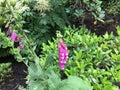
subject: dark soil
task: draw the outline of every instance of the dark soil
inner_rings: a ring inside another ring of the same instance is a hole
[[[97,20],[95,25],[94,21],[95,23],[95,18],[91,15],[87,14],[89,15],[86,14],[85,18],[80,18],[82,17],[75,18],[72,20],[72,24],[75,24],[77,28],[78,27],[82,25],[84,25],[90,30],[92,31],[90,32],[96,33],[98,35],[104,35],[107,31],[109,33],[113,32],[114,35],[117,35],[116,30],[116,26],[119,25],[120,25],[120,15],[117,15],[115,16],[107,14],[104,19],[104,22],[102,22],[98,20]]]
[[[4,81],[0,83],[0,90],[18,90],[18,87],[21,86],[26,87],[26,85],[25,81],[26,83],[25,79],[27,75],[27,68],[24,63],[19,63],[14,60],[14,63],[12,60],[12,72],[13,70],[11,77],[7,78],[6,77]]]

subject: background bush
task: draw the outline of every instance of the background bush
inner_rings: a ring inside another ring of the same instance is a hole
[[[49,5],[48,10],[43,10],[46,8],[41,8],[39,4],[35,10],[34,7],[36,7],[36,3],[40,1],[41,1],[42,4],[42,0],[37,0],[36,2],[32,1],[34,2],[29,3],[30,11],[23,14],[23,16],[25,20],[26,24],[25,23],[24,28],[28,30],[29,31],[28,35],[34,42],[35,40],[36,47],[37,45],[37,50],[35,51],[39,52],[41,44],[44,42],[47,42],[47,40],[51,40],[51,37],[55,36],[55,31],[59,29],[59,30],[63,31],[65,26],[68,24],[67,16],[66,14],[64,5],[62,1],[60,0],[50,0],[48,4]],[[41,11],[43,11],[45,12],[42,12],[42,14],[39,9],[42,9]],[[47,5],[47,3],[44,4]]]
[[[96,36],[96,35],[89,32],[85,27],[81,27],[81,29],[75,29],[77,28],[72,29],[71,27],[64,29],[66,30],[64,34],[64,42],[67,44],[69,52],[69,59],[67,63],[66,68],[63,75],[65,74],[67,76],[71,75],[75,75],[85,79],[91,82],[92,86],[93,86],[94,90],[108,90],[108,88],[112,88],[114,89],[110,89],[113,90],[116,88],[115,90],[117,90],[117,87],[113,84],[120,81],[120,64],[119,66],[120,60],[119,62],[120,54],[120,49],[119,45],[120,46],[119,42],[120,38],[119,36],[117,37],[113,36],[112,32],[109,36],[106,32],[106,34],[102,36]],[[46,68],[48,68],[50,66],[55,66],[57,67],[55,70],[59,68],[59,66],[57,56],[57,44],[58,40],[53,38],[54,42],[50,42],[49,40],[49,45],[43,44],[42,49],[41,61],[41,64]],[[65,79],[65,76],[61,76],[64,77]]]
[[[120,8],[119,10],[120,6],[120,1],[118,0],[105,0],[107,1],[103,0],[103,8],[110,14],[115,15],[119,15],[120,13]]]
[[[104,20],[105,12],[102,8],[102,1],[100,0],[73,0],[75,1],[71,0],[63,0],[66,1],[65,3],[66,11],[67,15],[68,13],[69,18],[73,20],[73,22],[78,22],[82,24],[84,24],[84,19],[87,18],[94,18],[96,20],[100,20],[100,22],[103,18]]]

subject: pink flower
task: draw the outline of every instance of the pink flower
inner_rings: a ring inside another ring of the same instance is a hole
[[[23,45],[21,43],[18,47],[19,50],[22,50],[23,49]]]
[[[11,37],[10,35],[10,39],[11,41],[15,41],[15,40],[17,36],[15,32],[12,32]]]
[[[9,28],[8,27],[7,34],[8,35],[10,35],[12,32],[13,31]]]
[[[63,70],[65,69],[65,64],[61,63],[60,64],[60,69]]]
[[[64,43],[62,39],[61,38],[58,44],[58,50],[59,48],[58,53],[59,55],[58,56],[60,67],[61,70],[64,70],[66,62],[67,62],[68,56],[68,52],[67,47]]]
[[[21,42],[22,40],[23,39],[16,36],[15,41],[16,42]]]

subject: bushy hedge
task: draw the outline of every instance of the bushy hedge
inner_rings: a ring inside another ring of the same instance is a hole
[[[108,35],[108,33],[102,36],[98,36],[94,34],[89,32],[85,27],[81,27],[81,29],[75,29],[77,28],[72,29],[71,27],[67,28],[64,34],[64,42],[67,44],[69,52],[69,59],[67,63],[66,68],[63,73],[67,76],[71,75],[75,75],[85,79],[91,82],[91,83],[94,88],[94,90],[109,90],[107,89],[111,88],[111,90],[117,90],[117,87],[113,84],[120,81],[120,45],[119,40],[120,42],[120,37],[118,36],[113,36],[113,34]],[[54,40],[53,42],[49,41],[49,45],[45,44],[43,44],[42,49],[41,61],[41,64],[46,68],[48,68],[50,66],[56,66],[56,70],[59,68],[57,54],[57,44],[58,40],[56,39],[52,39]],[[64,75],[63,77],[65,77]]]

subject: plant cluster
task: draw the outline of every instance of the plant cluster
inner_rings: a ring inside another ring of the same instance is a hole
[[[34,41],[37,41],[33,43],[37,44],[36,45],[36,47],[40,49],[40,47],[42,43],[43,42],[47,42],[47,40],[51,40],[51,37],[56,35],[55,34],[56,30],[60,29],[62,32],[64,29],[64,28],[68,23],[67,16],[66,14],[64,5],[61,0],[49,0],[49,3],[48,0],[38,0],[36,1],[37,2],[33,1],[28,4],[30,8],[30,11],[24,13],[23,16],[26,23],[25,25],[24,23],[24,29],[27,29],[29,31],[27,35],[30,38]],[[42,6],[42,2],[45,2],[43,4],[44,4],[42,8],[41,6]],[[41,5],[38,3],[40,3],[41,1]],[[40,51],[37,51],[38,49],[36,51],[38,52]]]
[[[11,69],[11,63],[3,63],[1,64],[0,65],[0,82],[2,82],[6,77],[10,77],[12,72]]]
[[[18,62],[23,61],[28,68],[27,85],[27,90],[92,90],[92,86],[94,90],[107,90],[111,87],[111,90],[116,90],[118,89],[115,83],[120,82],[120,64],[120,46],[119,42],[120,40],[120,28],[118,25],[117,30],[119,36],[113,36],[113,34],[108,35],[108,33],[102,36],[97,36],[88,31],[84,26],[79,29],[75,28],[67,27],[69,28],[64,29],[68,22],[67,14],[71,17],[78,17],[76,18],[83,17],[84,20],[84,14],[88,12],[93,15],[95,19],[101,20],[104,16],[104,12],[101,8],[101,0],[82,0],[84,1],[76,0],[36,0],[4,0],[1,2],[0,0],[0,57],[11,54],[15,57]],[[49,46],[45,43],[50,39],[55,36],[56,30],[60,30],[63,34],[64,31],[64,42],[60,41],[59,43],[57,39],[53,38],[52,41],[48,41]],[[3,69],[0,70],[3,72],[8,72]],[[1,77],[5,76],[1,72],[2,76]],[[42,46],[42,52],[41,49],[41,44]],[[69,56],[69,60],[67,60]],[[57,48],[57,42],[58,46]],[[67,48],[68,45],[68,50]],[[41,56],[36,56],[39,55]],[[64,53],[64,58],[63,56]],[[58,59],[59,56],[59,61]],[[66,68],[65,66],[66,63]]]
[[[17,1],[9,0],[10,1],[3,0],[3,2],[0,2],[0,18],[1,16],[0,24],[1,22],[0,27],[1,25],[0,30],[0,39],[1,43],[0,44],[0,48],[1,52],[0,57],[2,57],[6,56],[10,54],[14,55],[14,56],[18,61],[22,61],[20,51],[23,47],[22,44],[21,39],[22,41],[22,34],[18,34],[20,33],[20,30],[17,30],[23,27],[22,26],[24,22],[22,19],[21,15],[19,14],[21,14],[28,10],[30,8],[26,6],[28,5],[23,5],[23,1],[19,1],[15,0]]]
[[[103,8],[105,8],[108,13],[114,15],[119,15],[120,13],[120,8],[119,10],[120,6],[120,1],[118,0],[106,0],[108,1],[103,1]]]
[[[100,0],[73,0],[75,1],[71,0],[66,0],[66,11],[69,15],[71,18],[77,18],[79,20],[81,18],[83,18],[82,20],[82,24],[84,21],[84,17],[85,19],[87,16],[86,15],[88,14],[93,16],[95,19],[95,20],[99,20],[102,21],[103,20],[105,15],[105,11],[102,10],[102,6],[100,5],[102,5],[102,1]]]
[[[69,53],[69,59],[67,63],[66,68],[63,75],[65,74],[66,76],[73,75],[78,76],[91,82],[92,85],[94,90],[107,90],[110,88],[112,89],[110,90],[114,90],[114,88],[116,88],[115,90],[118,90],[114,83],[119,82],[120,82],[120,64],[119,66],[120,60],[119,62],[120,52],[120,46],[119,42],[120,38],[119,36],[117,37],[113,36],[113,34],[108,35],[108,33],[102,36],[96,36],[96,35],[89,32],[85,27],[81,27],[81,29],[80,30],[75,28],[73,30],[70,26],[69,28],[66,28],[66,30],[64,34],[64,40],[66,43],[68,47]],[[57,45],[56,45],[58,41],[57,39],[54,39],[54,42],[50,42],[49,40],[49,45],[45,44],[43,44],[42,48],[41,63],[43,66],[47,68],[53,65],[54,67],[54,64],[57,68],[55,69],[58,69],[58,66]],[[64,75],[63,77],[65,77]]]
[[[16,40],[20,37],[18,37],[19,34],[23,36],[24,37],[23,44],[27,46],[25,47],[26,53],[23,53],[23,58],[19,52],[19,56],[20,54],[19,58],[17,57],[16,59],[19,61],[23,60],[23,61],[28,67],[28,74],[27,79],[28,83],[27,81],[28,87],[26,87],[30,90],[57,90],[55,89],[62,90],[71,90],[75,88],[77,90],[91,90],[92,88],[88,82],[84,81],[78,77],[76,76],[69,76],[68,79],[62,80],[61,79],[59,75],[60,74],[55,73],[53,69],[48,68],[48,70],[44,69],[43,70],[44,66],[43,68],[40,63],[39,64],[40,59],[35,52],[35,49],[33,48],[31,43],[26,34],[24,29],[22,29],[22,25],[24,24],[20,23],[22,21],[22,17],[20,16],[16,16],[17,13],[13,10],[14,7],[10,5],[9,1],[7,0],[5,1],[7,2],[5,2],[8,7],[9,9],[10,7],[11,18],[12,16],[13,21],[11,21],[9,22],[10,26],[9,27],[11,26],[12,30],[9,29],[8,28],[7,34],[11,34],[10,37],[10,42],[13,42],[15,44]],[[16,45],[14,45],[12,46],[13,50],[15,50],[14,46]],[[19,51],[22,49],[18,48],[17,51],[19,50]],[[79,84],[77,84],[73,83],[75,82]],[[14,29],[16,30],[13,31],[13,29]],[[16,53],[15,56],[17,56]],[[80,85],[83,84],[83,86]],[[18,14],[20,14],[19,12]],[[14,20],[14,24],[13,22]]]
[[[83,80],[80,78],[76,76],[70,76],[66,79],[62,80],[59,75],[59,72],[58,71],[54,72],[53,67],[50,66],[50,67],[45,70],[41,69],[37,63],[37,65],[33,63],[30,63],[30,67],[29,65],[28,70],[29,73],[27,77],[28,81],[27,83],[28,85],[28,90],[92,90],[92,88],[89,83],[88,81],[84,80]]]

